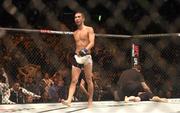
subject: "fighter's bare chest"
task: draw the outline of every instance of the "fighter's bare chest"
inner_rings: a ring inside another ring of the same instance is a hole
[[[75,40],[86,40],[88,37],[88,32],[85,30],[81,31],[77,31],[74,35]]]

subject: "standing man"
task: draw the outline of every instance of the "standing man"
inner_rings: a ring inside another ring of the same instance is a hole
[[[84,70],[85,76],[88,86],[88,107],[90,107],[92,106],[93,96],[94,89],[93,88],[92,75],[93,77],[92,68],[92,63],[93,65],[91,54],[91,50],[94,45],[95,40],[95,36],[93,28],[85,25],[84,23],[85,19],[85,17],[84,13],[80,12],[76,12],[74,18],[74,20],[77,26],[77,30],[73,33],[74,38],[76,47],[75,51],[74,60],[72,63],[72,77],[70,86],[69,90],[68,99],[64,101],[62,101],[62,103],[68,106],[72,105],[71,104],[72,98],[74,94],[80,73],[81,73],[81,68],[85,69]]]
[[[134,65],[132,68],[127,70],[123,71],[119,79],[118,84],[118,92],[120,100],[122,101],[124,100],[126,96],[138,96],[139,92],[149,92],[146,94],[152,94],[152,93],[150,89],[146,83],[143,76],[140,71],[141,70],[141,66],[139,65]]]

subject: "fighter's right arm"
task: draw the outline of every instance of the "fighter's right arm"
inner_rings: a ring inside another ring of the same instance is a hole
[[[152,93],[152,92],[148,86],[145,82],[141,82],[141,84],[144,90],[149,92]]]

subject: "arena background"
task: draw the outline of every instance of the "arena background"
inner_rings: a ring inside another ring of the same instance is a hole
[[[134,43],[138,51],[137,60],[142,66],[144,77],[154,93],[162,97],[173,98],[180,98],[180,42],[179,35],[174,34],[180,32],[180,15],[179,17],[180,4],[179,0],[109,0],[30,0],[0,0],[0,28],[7,28],[36,29],[44,30],[71,31],[75,30],[75,25],[73,21],[73,15],[76,10],[83,10],[86,14],[86,24],[94,27],[96,34],[116,34],[111,37],[103,36],[97,36],[95,46],[93,50],[94,70],[92,71],[96,74],[97,85],[95,92],[96,100],[115,100],[114,91],[118,86],[116,84],[122,71],[131,67],[134,63],[134,58],[132,55],[132,46]],[[73,39],[71,35],[64,35],[41,33],[0,30],[0,62],[8,74],[11,86],[17,79],[23,87],[28,80],[28,77],[20,76],[19,70],[28,65],[29,64],[34,64],[41,68],[33,77],[33,82],[39,87],[38,82],[42,79],[36,74],[39,74],[41,78],[45,72],[48,72],[52,77],[57,71],[62,76],[70,77],[71,61],[70,57],[73,53]],[[69,82],[68,80],[63,82],[65,87],[68,90]],[[83,97],[78,93],[78,101],[84,101]],[[40,94],[39,88],[34,93]],[[125,37],[120,35],[131,36],[129,37]],[[160,35],[153,35],[151,34],[162,34]]]

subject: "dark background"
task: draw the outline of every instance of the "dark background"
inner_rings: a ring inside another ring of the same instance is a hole
[[[180,24],[179,26],[180,17],[179,19],[180,4],[179,0],[142,0],[112,0],[110,1],[106,0],[102,1],[96,0],[36,0],[38,1],[32,0],[13,0],[10,4],[17,8],[15,15],[10,14],[8,10],[12,8],[5,8],[5,4],[7,4],[7,1],[1,0],[0,4],[0,27],[11,27],[26,28],[26,26],[20,26],[19,23],[23,21],[18,21],[16,17],[18,13],[24,15],[26,19],[28,24],[29,24],[34,28],[47,28],[56,29],[56,28],[51,25],[49,21],[47,12],[53,13],[57,20],[65,24],[70,30],[74,30],[73,15],[74,12],[79,9],[83,9],[88,15],[88,19],[87,24],[90,24],[96,28],[100,27],[104,28],[107,33],[122,34],[132,34],[153,33],[176,32],[180,31]],[[33,3],[33,2],[41,2],[40,6],[45,6],[40,11]],[[101,16],[101,20],[98,20],[99,16]],[[138,26],[140,29],[136,31],[136,29]],[[139,24],[142,23],[143,27]],[[70,7],[74,6],[75,8]],[[53,21],[55,20],[50,20]]]

